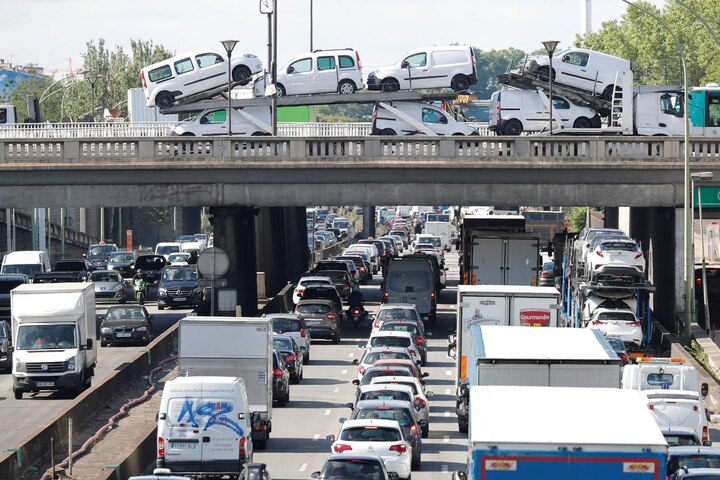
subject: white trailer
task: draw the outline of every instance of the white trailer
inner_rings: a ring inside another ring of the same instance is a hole
[[[188,376],[226,376],[244,378],[249,406],[252,416],[253,442],[258,449],[264,449],[272,428],[272,374],[273,370],[272,331],[269,318],[202,317],[195,316],[181,319],[179,323],[179,372]]]
[[[424,225],[424,233],[436,236],[441,237],[442,241],[442,245],[445,251],[450,251],[451,246],[451,242],[452,224],[448,221],[449,222],[437,221],[426,221]]]
[[[16,399],[21,399],[24,392],[43,390],[63,390],[78,394],[90,386],[97,360],[97,349],[93,339],[96,334],[95,305],[94,287],[92,283],[55,283],[51,284],[23,284],[11,290],[12,335],[14,360],[12,370],[14,395]]]

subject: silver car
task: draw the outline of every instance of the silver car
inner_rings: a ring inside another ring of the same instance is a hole
[[[125,303],[125,284],[121,275],[118,271],[102,270],[97,270],[92,272],[89,279],[94,285],[95,297],[96,301],[100,301],[104,300],[115,301],[119,303]]]

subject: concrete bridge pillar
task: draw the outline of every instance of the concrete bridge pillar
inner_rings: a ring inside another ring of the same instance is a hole
[[[376,236],[376,210],[375,206],[363,206],[363,225],[362,234],[363,238],[374,237]]]
[[[213,216],[214,245],[222,249],[228,254],[230,266],[226,276],[228,288],[237,289],[237,304],[242,306],[242,316],[255,316],[258,312],[258,300],[256,276],[255,221],[257,209],[250,207],[220,207],[210,209]]]
[[[297,280],[309,267],[309,250],[307,244],[307,230],[306,211],[305,207],[284,207],[284,226],[286,266],[286,273],[285,282]]]
[[[180,234],[185,235],[189,235],[201,232],[201,207],[183,207],[182,210],[181,227]]]
[[[604,228],[618,228],[619,216],[619,207],[604,207]]]

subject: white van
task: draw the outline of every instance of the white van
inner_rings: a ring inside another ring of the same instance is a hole
[[[173,57],[151,65],[141,70],[141,80],[146,99],[146,106],[151,107],[156,105],[162,108],[170,107],[178,100],[182,100],[192,96],[194,100],[209,98],[228,89],[226,54],[210,50],[197,50]],[[231,58],[232,77],[233,81],[241,85],[246,85],[252,80],[252,76],[262,70],[262,61],[253,54],[240,54]]]
[[[442,109],[433,105],[422,102],[380,102],[375,105],[371,134],[376,135],[411,135],[420,134],[432,136],[437,135],[478,135],[478,130],[470,125],[456,121],[452,116]]]
[[[464,46],[433,46],[410,51],[401,57],[394,65],[373,71],[368,75],[367,86],[368,90],[381,90],[387,92],[409,89],[451,88],[455,91],[467,91],[469,87],[477,82],[476,58],[472,47]]]
[[[173,473],[222,472],[228,473],[241,472],[244,464],[253,462],[252,428],[245,383],[242,378],[211,376],[178,377],[165,383],[157,419],[157,468],[170,468]]]
[[[167,259],[169,254],[174,253],[182,253],[182,244],[177,242],[161,242],[156,245],[155,251],[155,255],[160,255],[164,256],[167,261]]]
[[[553,81],[560,84],[599,94],[606,99],[611,99],[617,75],[621,72],[630,71],[631,65],[629,61],[618,57],[595,51],[577,48],[572,48],[556,53],[553,58]],[[535,57],[529,58],[521,68],[523,74],[529,74],[542,81],[548,81],[549,58],[546,54]]]
[[[4,256],[2,264],[0,268],[0,274],[24,274],[30,277],[35,274],[47,272],[51,271],[49,258],[46,251],[17,251],[8,253]]]
[[[711,446],[709,435],[707,414],[701,395],[694,391],[678,390],[646,390],[648,407],[654,415],[659,428],[663,433],[675,431],[692,430],[699,441],[706,446]]]
[[[279,97],[288,95],[330,93],[351,94],[365,87],[362,77],[362,68],[359,53],[351,48],[343,49],[318,50],[294,56],[277,74],[277,93]]]
[[[537,132],[549,129],[549,99],[544,92],[537,90],[502,89],[493,93],[490,98],[489,115],[489,130],[501,135],[519,135],[524,132]],[[592,109],[576,105],[561,96],[553,95],[553,126],[555,130],[566,128],[600,128],[601,124],[600,116]]]
[[[207,109],[199,114],[172,127],[169,135],[196,136],[228,135],[227,112],[227,108]],[[270,106],[257,106],[238,109],[232,109],[231,127],[233,136],[248,136],[271,135],[272,131]]]
[[[383,303],[393,303],[414,304],[421,318],[425,322],[433,323],[436,318],[436,305],[435,276],[430,260],[419,258],[401,257],[392,259],[389,264],[387,275],[381,286]]]

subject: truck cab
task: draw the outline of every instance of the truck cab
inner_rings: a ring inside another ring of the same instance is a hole
[[[685,364],[685,360],[681,358],[653,358],[639,357],[636,364],[627,365],[623,368],[621,384],[621,388],[639,390],[690,390],[697,391],[698,387],[697,380],[697,372],[694,367]],[[706,388],[708,384],[703,384],[700,388]]]
[[[17,120],[17,115],[15,107],[11,104],[4,104],[0,103],[0,126],[5,125],[10,125],[18,123]]]

